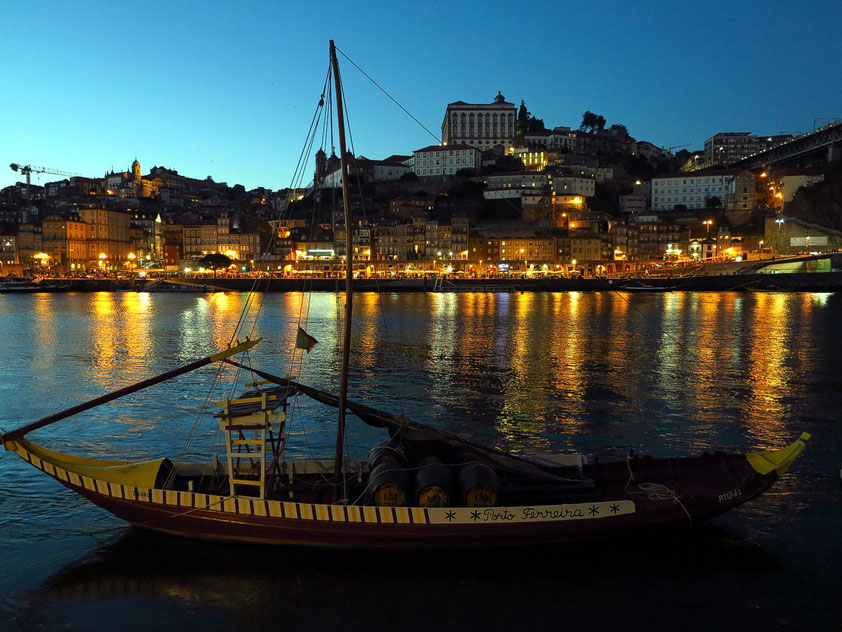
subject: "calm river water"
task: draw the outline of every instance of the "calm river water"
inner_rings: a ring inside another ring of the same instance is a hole
[[[312,551],[199,543],[132,530],[10,454],[0,455],[0,629],[77,630],[197,630],[286,629],[407,630],[608,628],[663,630],[735,629],[749,626],[775,630],[842,629],[842,490],[839,471],[842,466],[842,294],[758,293],[688,293],[360,294],[355,299],[357,345],[351,382],[353,398],[512,452],[533,453],[572,450],[622,458],[630,449],[664,457],[719,449],[737,451],[782,446],[806,430],[815,436],[804,455],[770,493],[704,527],[663,537],[489,552],[380,553]],[[0,426],[9,429],[211,353],[227,343],[248,299],[244,293],[154,294],[128,293],[0,295]],[[110,458],[165,456],[203,458],[220,447],[211,413],[199,414],[207,398],[230,394],[230,384],[210,392],[217,368],[209,367],[34,433],[39,443],[68,452]],[[264,339],[250,361],[271,373],[297,375],[314,386],[335,388],[341,298],[333,294],[273,294],[262,296],[261,318],[245,327]],[[329,457],[333,439],[332,415],[316,408],[314,420],[291,423],[291,454]],[[287,359],[299,321],[320,343],[296,365]],[[380,436],[374,428],[351,426],[350,455],[359,458]],[[197,421],[204,422],[190,446],[183,443]]]

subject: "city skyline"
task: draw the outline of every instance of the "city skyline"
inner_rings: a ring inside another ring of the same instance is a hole
[[[442,5],[370,7],[323,2],[311,4],[322,23],[313,25],[297,9],[256,2],[243,10],[218,3],[141,3],[136,14],[116,16],[107,4],[88,2],[70,9],[36,1],[7,19],[10,27],[0,41],[0,55],[9,61],[0,72],[7,97],[0,105],[4,125],[0,188],[24,179],[8,167],[13,161],[98,178],[111,169],[123,172],[136,157],[146,173],[153,166],[165,166],[187,176],[275,189],[288,187],[327,72],[327,41],[331,40],[437,136],[448,102],[490,102],[498,91],[518,106],[523,99],[529,111],[548,125],[578,126],[585,109],[604,115],[609,124],[622,122],[634,137],[664,147],[702,149],[705,139],[720,131],[748,131],[760,134],[801,133],[842,115],[842,70],[837,62],[842,49],[835,27],[842,21],[842,6],[822,1],[796,11],[782,2],[770,2],[757,9],[714,3],[681,12],[606,3],[593,15],[580,15],[570,6],[539,2],[526,9],[493,2],[478,10]],[[434,140],[346,61],[341,59],[355,154],[377,159],[430,145]],[[58,177],[33,174],[32,183],[43,184]],[[312,176],[311,155],[302,184]]]

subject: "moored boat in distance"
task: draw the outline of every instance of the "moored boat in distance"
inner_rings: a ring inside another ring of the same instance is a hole
[[[51,292],[63,289],[60,284],[35,279],[19,277],[8,277],[0,279],[0,293],[24,293]]]
[[[616,289],[620,291],[647,291],[651,292],[670,291],[678,289],[678,286],[674,285],[657,285],[637,280],[631,280],[630,282],[622,283]]]

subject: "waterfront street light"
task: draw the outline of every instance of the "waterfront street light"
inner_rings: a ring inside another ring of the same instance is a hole
[[[776,249],[778,254],[782,254],[781,249],[781,226],[785,221],[783,217],[774,220],[777,225],[778,231],[777,229]]]
[[[709,234],[710,226],[712,225],[713,221],[714,220],[709,219],[702,222],[702,223],[706,225],[706,230],[707,234]]]

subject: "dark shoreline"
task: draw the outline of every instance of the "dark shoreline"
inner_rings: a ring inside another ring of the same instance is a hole
[[[406,279],[360,279],[355,282],[355,290],[359,292],[529,292],[604,291],[649,292],[678,291],[749,291],[756,290],[775,291],[836,291],[842,289],[842,272],[821,273],[761,274],[737,274],[678,277],[606,278],[479,278],[445,279],[437,282],[436,278]],[[344,291],[344,279],[328,278],[295,279],[289,278],[252,279],[246,278],[212,278],[196,280],[198,279],[172,279],[168,281],[119,279],[62,279],[46,280],[44,289],[29,291],[60,292],[134,291],[167,292],[185,292],[246,291],[293,292],[307,291],[334,292]]]

